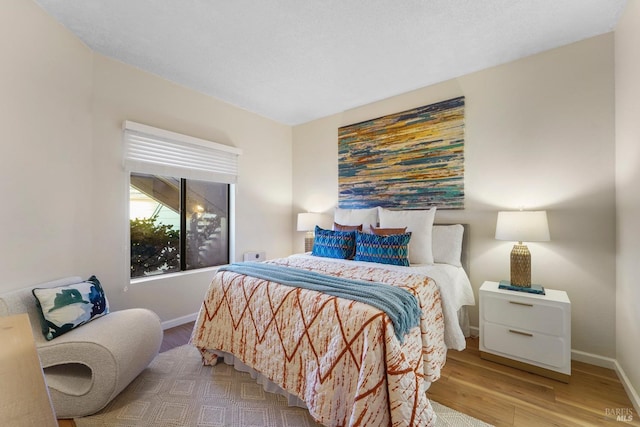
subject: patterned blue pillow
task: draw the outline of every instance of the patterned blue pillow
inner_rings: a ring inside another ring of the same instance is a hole
[[[355,251],[355,231],[342,231],[326,230],[316,226],[315,229],[315,238],[312,253],[312,255],[323,257],[345,259],[349,259],[353,258]]]
[[[364,261],[404,266],[409,266],[408,251],[408,246],[411,236],[411,232],[384,236],[359,232],[356,233],[356,248],[355,261]]]
[[[109,313],[109,306],[102,287],[96,276],[92,276],[87,280],[80,283],[51,288],[33,288],[32,292],[36,299],[36,304],[40,311],[42,331],[46,339],[50,340],[94,319]]]

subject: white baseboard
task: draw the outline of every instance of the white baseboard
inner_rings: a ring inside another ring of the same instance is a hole
[[[597,355],[573,349],[571,351],[571,359],[574,360],[609,369],[615,370],[616,360],[612,358]]]
[[[634,388],[626,374],[616,359],[615,364],[615,370],[619,378],[622,383],[625,390],[635,409],[636,414],[640,413],[640,397],[637,392]]]
[[[198,312],[194,313],[177,318],[165,321],[161,323],[162,329],[165,330],[191,322],[197,320]]]

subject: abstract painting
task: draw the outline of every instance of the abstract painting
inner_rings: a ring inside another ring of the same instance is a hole
[[[339,128],[338,143],[339,185],[339,207],[346,209],[380,207],[406,209],[425,209],[435,206],[446,209],[464,209],[464,96]]]

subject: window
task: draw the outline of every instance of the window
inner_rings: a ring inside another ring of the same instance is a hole
[[[130,177],[130,208],[131,274],[132,278],[185,270],[190,270],[229,263],[228,238],[229,184],[132,173]]]
[[[129,198],[131,259],[130,266],[131,278],[143,277],[167,273],[208,267],[228,263],[230,258],[232,213],[231,199],[232,189],[237,177],[237,157],[241,152],[234,148],[130,122],[125,122],[125,166],[130,172]]]

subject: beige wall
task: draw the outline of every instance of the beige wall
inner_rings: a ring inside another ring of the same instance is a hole
[[[494,240],[496,214],[499,209],[548,209],[552,242],[529,244],[533,261],[533,281],[546,287],[566,290],[572,302],[573,349],[609,357],[615,356],[615,213],[614,190],[614,99],[613,34],[608,34],[418,90],[295,127],[293,131],[293,193],[294,213],[304,211],[330,211],[337,203],[337,129],[341,126],[462,95],[466,96],[465,190],[467,207],[462,211],[438,211],[437,220],[470,223],[471,278],[476,293],[483,281],[507,279],[509,274],[509,253],[513,244]],[[294,250],[301,250],[303,236],[298,232],[294,239]],[[471,311],[472,325],[478,325],[477,308]]]
[[[91,80],[92,56],[91,51],[30,1],[18,0],[3,0],[0,10],[0,51],[2,55],[0,70],[0,133],[2,152],[0,156],[0,222],[2,229],[0,240],[0,290],[13,289],[73,273],[85,275],[91,273],[93,242],[91,237],[93,192],[91,186],[92,165],[91,126]]]
[[[2,156],[2,224],[7,224],[3,237],[0,292],[68,275],[98,275],[104,285],[112,307],[116,309],[138,306],[152,308],[165,321],[196,313],[214,272],[196,272],[128,285],[128,263],[127,176],[122,167],[122,121],[130,120],[237,147],[244,151],[240,159],[240,176],[236,191],[236,238],[235,259],[240,259],[245,251],[264,250],[270,258],[290,255],[293,230],[291,224],[291,128],[198,93],[92,52],[32,2],[21,0],[3,1],[0,19],[3,65],[0,70],[2,136],[9,154]]]
[[[94,54],[93,83],[94,198],[101,202],[94,205],[94,240],[99,244],[96,248],[96,273],[114,283],[119,283],[118,293],[120,306],[145,306],[158,311],[163,319],[172,319],[197,311],[214,271],[196,272],[129,285],[126,296],[121,291],[128,282],[127,177],[122,168],[122,124],[124,120],[130,120],[243,149],[240,159],[240,175],[236,190],[236,247],[235,260],[241,260],[244,252],[252,250],[265,250],[268,257],[287,256],[291,250],[291,128],[234,107],[100,55]],[[272,236],[286,236],[279,239]]]
[[[618,242],[617,257],[616,343],[616,358],[636,391],[635,398],[636,404],[640,403],[637,393],[640,388],[640,366],[638,362],[640,351],[640,287],[637,277],[640,260],[640,164],[640,77],[640,56],[637,51],[640,44],[640,1],[630,1],[616,29],[615,35],[616,119],[616,173]]]
[[[573,304],[573,348],[608,357],[616,356],[614,152],[613,36],[605,35],[382,101],[293,128],[281,125],[93,53],[33,3],[22,0],[4,0],[0,16],[0,44],[4,62],[0,70],[0,128],[7,155],[0,156],[3,238],[0,256],[1,292],[72,274],[96,274],[103,280],[113,307],[147,306],[168,320],[196,312],[212,272],[202,272],[169,277],[156,282],[131,285],[127,293],[122,292],[127,281],[126,175],[121,167],[121,124],[125,118],[242,148],[240,183],[237,188],[237,260],[247,250],[265,250],[270,258],[302,250],[303,234],[293,232],[295,212],[329,210],[337,203],[337,127],[460,95],[466,96],[466,210],[439,212],[438,219],[471,223],[471,276],[475,290],[483,281],[507,278],[510,244],[493,240],[496,210],[521,207],[548,209],[553,241],[531,245],[534,282],[568,291]],[[628,301],[638,299],[631,280],[636,241],[621,239],[618,311],[618,356],[638,385],[638,374],[631,363],[638,346],[628,335],[637,337],[637,315]],[[637,139],[636,116],[618,120],[619,175],[621,235],[633,236],[635,170],[631,164]],[[617,73],[629,96],[618,100],[619,111],[624,103],[632,104],[636,87],[631,70]],[[618,51],[630,52],[638,33],[629,25],[622,25]],[[632,62],[632,53],[621,53],[621,61]],[[472,310],[473,323],[477,325],[477,310]]]

